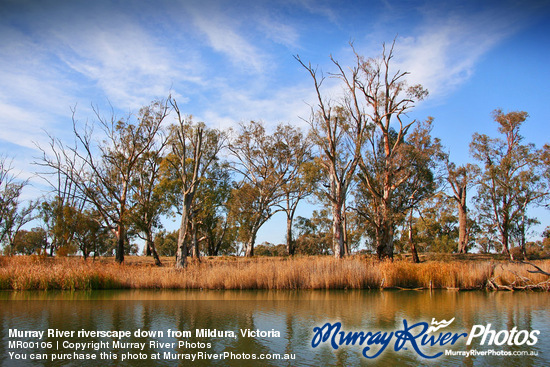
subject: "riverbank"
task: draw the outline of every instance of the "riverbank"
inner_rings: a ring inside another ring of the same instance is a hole
[[[550,290],[550,277],[544,274],[528,272],[536,269],[531,265],[486,258],[465,257],[447,258],[439,260],[426,260],[418,265],[405,260],[397,260],[393,262],[381,262],[369,257],[358,256],[337,260],[331,257],[259,258],[238,258],[232,257],[202,258],[200,262],[192,260],[184,271],[176,270],[172,266],[173,259],[163,259],[165,267],[154,267],[152,259],[141,257],[127,257],[123,265],[116,264],[112,258],[84,261],[80,258],[51,258],[35,256],[16,256],[12,257],[0,257],[0,290],[79,290],[132,288],[137,289],[384,289],[388,288],[409,289],[445,289],[468,290],[480,289],[497,290]],[[550,260],[540,260],[531,262],[547,272],[550,271]]]

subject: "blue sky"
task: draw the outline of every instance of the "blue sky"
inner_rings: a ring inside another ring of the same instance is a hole
[[[422,84],[430,90],[430,97],[416,107],[411,118],[435,117],[434,135],[440,137],[456,163],[469,162],[468,145],[474,132],[496,135],[496,127],[490,116],[491,111],[500,107],[505,111],[524,110],[531,114],[523,131],[526,140],[540,146],[549,141],[548,115],[550,75],[548,64],[550,57],[550,1],[332,1],[295,0],[281,1],[78,1],[48,1],[0,0],[0,154],[13,157],[15,166],[21,177],[30,177],[36,194],[44,184],[32,174],[37,168],[30,164],[39,153],[34,144],[46,145],[47,139],[44,130],[66,141],[71,139],[71,107],[77,106],[77,119],[92,119],[91,103],[108,112],[109,103],[121,117],[158,98],[165,98],[171,92],[184,112],[214,127],[229,127],[240,121],[261,120],[271,126],[283,121],[306,127],[301,119],[309,116],[308,103],[316,102],[311,80],[294,58],[296,54],[327,72],[332,71],[329,54],[346,66],[352,62],[353,56],[348,43],[352,40],[358,52],[366,56],[379,56],[383,42],[389,43],[396,37],[395,66],[411,72],[409,81]],[[270,223],[260,233],[259,241],[283,242],[282,217]],[[337,95],[338,87],[329,85],[328,89]]]

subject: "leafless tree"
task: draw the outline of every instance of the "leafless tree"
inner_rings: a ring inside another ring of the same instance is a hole
[[[322,190],[323,195],[330,204],[332,216],[332,244],[334,256],[340,258],[346,254],[345,208],[347,196],[357,168],[361,158],[361,148],[365,137],[366,123],[365,114],[358,100],[356,80],[359,74],[359,67],[352,68],[347,74],[337,61],[330,58],[339,71],[331,75],[341,79],[344,83],[348,93],[340,104],[334,102],[324,97],[322,87],[325,77],[315,68],[310,63],[306,64],[296,55],[297,61],[307,70],[313,80],[317,98],[317,105],[312,108],[312,113],[309,121],[313,143],[318,147],[319,155],[317,161],[326,180]]]

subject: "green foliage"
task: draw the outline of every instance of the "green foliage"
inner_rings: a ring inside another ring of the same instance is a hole
[[[65,256],[76,253],[78,250],[85,259],[93,252],[97,256],[112,253],[113,247],[113,240],[111,231],[102,224],[102,219],[99,213],[91,209],[80,209],[74,206],[68,204],[64,204],[62,199],[58,195],[54,199],[44,201],[40,208],[40,215],[47,228],[47,235],[51,239],[50,248],[50,255],[55,253],[59,256]]]
[[[172,105],[178,117],[178,123],[171,126],[169,144],[171,149],[165,160],[161,185],[165,185],[170,203],[181,216],[176,255],[176,267],[183,269],[186,265],[186,259],[189,248],[194,245],[194,255],[199,256],[198,226],[197,215],[201,208],[197,195],[200,185],[210,168],[218,159],[218,154],[225,142],[225,134],[219,130],[206,128],[204,122],[193,123],[191,116],[183,117],[176,103],[172,100]]]
[[[528,206],[542,202],[548,195],[547,183],[543,178],[547,169],[539,158],[544,155],[531,144],[523,144],[523,138],[518,131],[528,116],[527,112],[521,111],[516,111],[505,114],[499,109],[493,112],[493,116],[498,125],[498,130],[502,137],[492,138],[483,134],[474,134],[470,146],[473,157],[482,164],[478,192],[474,199],[480,214],[480,221],[487,230],[498,237],[499,246],[504,252],[509,253],[514,231],[519,231],[520,236],[519,246],[524,248],[525,242],[525,234],[528,227],[526,212]]]
[[[175,101],[155,102],[129,117],[105,119],[95,110],[97,122],[80,127],[73,118],[76,145],[72,149],[53,139],[41,165],[52,169],[54,196],[41,203],[39,210],[45,229],[21,230],[22,226],[32,219],[36,203],[21,204],[21,193],[27,182],[18,180],[10,174],[11,166],[0,156],[0,239],[7,253],[31,254],[49,248],[51,254],[64,255],[80,252],[85,256],[117,253],[117,261],[138,249],[132,241],[138,235],[156,248],[161,256],[187,256],[194,244],[194,255],[236,254],[242,245],[246,256],[253,255],[257,232],[276,212],[285,211],[287,216],[287,254],[321,255],[330,254],[340,257],[357,249],[362,242],[380,257],[393,257],[394,249],[402,253],[414,245],[422,252],[464,252],[475,244],[482,253],[516,248],[543,257],[550,246],[550,229],[541,241],[527,243],[529,228],[539,222],[527,214],[530,206],[547,204],[550,188],[550,144],[538,149],[532,144],[525,144],[519,131],[529,114],[522,111],[506,113],[496,109],[493,114],[500,136],[495,138],[475,133],[470,148],[480,167],[467,164],[458,167],[449,162],[440,141],[432,136],[433,117],[424,121],[408,120],[407,113],[428,94],[421,85],[407,86],[407,72],[393,72],[389,66],[393,53],[393,46],[377,58],[366,58],[356,54],[356,64],[346,69],[333,59],[336,71],[330,75],[341,81],[344,88],[343,98],[336,101],[324,97],[321,88],[324,77],[298,59],[313,78],[318,99],[310,120],[311,130],[306,134],[290,124],[279,124],[270,133],[262,122],[241,123],[237,129],[226,131],[208,128],[206,124],[181,115]],[[313,213],[311,218],[294,217],[299,202],[309,196],[324,208]],[[180,231],[154,233],[162,228],[162,218],[169,215],[181,215]],[[256,246],[256,255],[283,256],[284,245],[263,244]],[[477,213],[468,211],[466,193],[477,183],[479,187],[474,198]],[[177,114],[178,121],[164,130],[163,122],[172,110]],[[443,180],[444,169],[450,196],[437,195]],[[228,163],[219,158],[225,147],[231,156]]]
[[[241,124],[239,130],[230,141],[228,149],[235,158],[232,167],[239,177],[240,181],[236,185],[232,198],[230,211],[233,222],[239,226],[239,239],[245,246],[245,256],[253,256],[254,248],[257,233],[261,226],[278,211],[286,211],[288,217],[292,218],[296,206],[299,200],[304,197],[308,186],[301,178],[300,164],[309,158],[309,145],[303,139],[300,131],[289,125],[279,124],[273,134],[267,134],[263,123],[253,121]]]
[[[536,242],[532,242],[527,244],[528,249],[530,249],[534,256],[541,258],[550,258],[550,225],[544,231],[542,240]]]
[[[167,232],[165,229],[155,234],[154,240],[155,246],[159,256],[175,256],[177,248],[178,233],[177,229],[176,231]]]
[[[39,208],[40,215],[47,229],[48,235],[51,239],[50,250],[51,254],[61,247],[67,246],[71,243],[78,224],[78,209],[73,206],[64,203],[62,199],[58,196],[57,196],[51,200],[45,200]]]
[[[231,178],[227,164],[214,161],[210,168],[200,182],[196,194],[196,202],[198,203],[194,212],[194,219],[197,224],[198,237],[203,239],[201,245],[205,253],[210,256],[216,256],[219,254],[226,254],[234,252],[234,248],[233,243],[235,239],[236,231],[230,224],[228,220],[229,204],[231,193]]]
[[[422,211],[422,217],[417,219],[415,235],[415,239],[422,249],[426,252],[434,252],[447,253],[456,252],[458,239],[458,219],[452,203],[446,197],[439,197],[428,207]]]
[[[84,258],[86,258],[93,252],[97,256],[106,254],[110,249],[113,239],[112,233],[108,229],[101,225],[99,215],[92,211],[78,211],[75,216],[77,222],[74,228],[73,239],[73,243],[81,252]]]
[[[9,246],[14,246],[15,238],[22,227],[27,223],[34,219],[34,211],[39,202],[30,201],[24,206],[20,198],[23,188],[27,185],[27,181],[18,180],[15,176],[11,174],[12,167],[10,162],[8,162],[4,156],[0,156],[0,243]],[[13,251],[13,248],[9,250],[7,251]]]
[[[42,166],[46,166],[53,170],[55,175],[76,186],[77,194],[91,204],[102,219],[104,225],[114,231],[117,240],[116,255],[118,263],[124,261],[126,234],[134,204],[132,192],[132,183],[145,155],[155,148],[158,137],[162,130],[162,123],[170,110],[165,102],[157,101],[141,109],[137,116],[131,115],[124,119],[118,119],[114,116],[105,119],[95,108],[96,121],[92,124],[85,123],[81,128],[73,115],[73,130],[75,137],[75,147],[68,147],[53,138],[48,152],[43,150]],[[98,130],[102,132],[100,136],[95,135]],[[93,129],[96,125],[100,129]]]
[[[296,253],[304,255],[324,255],[332,253],[332,223],[326,209],[322,211],[314,211],[311,218],[306,218],[299,216],[296,219],[295,227],[296,233]]]
[[[359,175],[359,184],[355,195],[357,212],[366,220],[368,225],[367,234],[371,238],[370,243],[374,243],[378,253],[383,247],[384,241],[393,241],[393,235],[398,227],[404,223],[410,210],[418,209],[421,203],[434,195],[442,180],[441,165],[445,157],[439,139],[431,137],[433,119],[429,119],[424,122],[416,124],[413,131],[408,134],[390,128],[386,137],[374,131],[370,138],[374,149],[366,151]],[[386,139],[393,148],[390,161],[386,152]],[[402,239],[394,245],[402,251],[405,247],[406,241]]]
[[[75,246],[71,244],[70,244],[59,247],[57,250],[56,255],[60,257],[66,257],[70,255],[75,255],[78,250],[79,249]]]
[[[14,239],[13,246],[14,252],[17,254],[29,255],[37,253],[40,253],[47,248],[48,244],[48,240],[46,231],[42,228],[36,227],[29,231],[25,230],[19,230]]]
[[[286,246],[283,244],[274,245],[274,244],[268,242],[264,242],[261,244],[257,245],[255,251],[255,255],[260,256],[275,256],[279,257],[287,255]]]
[[[256,227],[259,228],[259,223],[263,223],[271,217],[272,213],[271,208],[263,208],[260,196],[259,190],[250,184],[245,182],[239,187],[234,187],[231,194],[229,205],[230,225],[236,227],[237,241],[241,243],[245,243],[251,239],[257,231]]]

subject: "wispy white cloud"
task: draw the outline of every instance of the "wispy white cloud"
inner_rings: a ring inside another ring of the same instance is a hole
[[[299,34],[296,28],[288,23],[282,22],[276,19],[268,14],[267,14],[258,18],[259,27],[260,31],[264,33],[267,38],[277,43],[290,48],[297,48],[299,41]]]
[[[199,112],[197,118],[216,128],[229,128],[239,122],[253,120],[265,122],[267,126],[273,127],[279,123],[290,123],[299,126],[305,127],[306,123],[301,118],[309,118],[311,110],[307,103],[314,101],[314,92],[308,83],[301,83],[290,88],[276,89],[260,95],[252,90],[241,88],[222,87],[216,98],[216,109],[208,108]]]
[[[470,79],[475,72],[476,66],[481,58],[502,41],[518,31],[527,24],[529,13],[524,11],[514,11],[514,7],[507,7],[503,5],[502,8],[481,9],[475,12],[470,8],[458,8],[454,11],[440,8],[428,8],[423,11],[424,17],[422,22],[408,35],[397,38],[397,62],[399,67],[411,73],[409,80],[413,83],[420,83],[429,89],[431,96],[438,98],[444,98],[465,82]]]
[[[120,105],[129,108],[137,108],[150,100],[151,96],[164,97],[175,79],[184,79],[180,73],[180,66],[176,65],[171,53],[156,40],[153,35],[134,21],[123,17],[117,20],[116,29],[104,27],[102,22],[91,21],[77,26],[71,24],[68,29],[64,27],[52,30],[52,35],[48,42],[53,42],[59,57],[69,68],[86,78],[89,82],[93,83],[116,105]]]
[[[54,128],[62,119],[70,117],[70,106],[77,102],[74,95],[75,89],[73,82],[64,78],[56,68],[48,65],[49,59],[42,47],[20,32],[3,30],[0,33],[11,35],[5,47],[0,47],[0,78],[2,82],[0,86],[0,127],[1,133],[0,140],[25,148],[34,148],[34,141],[39,141],[44,134],[43,130]]]
[[[0,111],[2,111],[2,116],[0,120],[0,129],[2,132],[0,141],[1,145],[10,144],[26,148],[35,149],[34,141],[40,141],[44,134],[41,128],[42,122],[46,114],[42,115],[34,111],[30,111],[24,108],[0,102]],[[2,149],[1,154],[6,154],[13,151],[13,149]]]
[[[92,116],[89,104],[102,104],[108,100],[116,108],[134,111],[153,99],[166,97],[176,82],[180,86],[205,84],[201,76],[201,63],[195,51],[186,49],[185,58],[181,57],[181,45],[173,43],[179,38],[159,38],[154,28],[129,12],[123,12],[116,7],[104,9],[99,5],[81,3],[76,6],[64,6],[48,10],[39,3],[27,9],[25,15],[15,21],[4,21],[0,26],[0,32],[4,41],[0,47],[0,111],[0,127],[3,131],[1,139],[23,147],[32,148],[35,142],[43,140],[46,130],[62,138],[69,133],[67,126],[71,118],[71,107],[78,105],[78,116]],[[179,95],[179,101],[185,101],[187,97]],[[16,17],[5,12],[4,17]]]
[[[322,0],[292,0],[291,3],[295,3],[296,5],[301,7],[305,9],[309,12],[320,16],[327,20],[331,23],[336,24],[340,21],[340,17],[337,10],[339,6],[335,6],[335,3],[330,4],[330,1]],[[343,3],[335,2],[340,6],[345,6]]]
[[[167,23],[170,19],[160,6],[156,8],[144,3],[131,8],[117,2],[104,1],[96,2],[75,1],[70,3],[36,4],[18,21],[19,27],[7,27],[15,22],[7,22],[1,34],[16,33],[17,37],[9,38],[9,45],[1,48],[23,50],[27,53],[4,58],[7,64],[15,60],[31,60],[35,67],[26,71],[21,68],[21,75],[32,73],[33,69],[40,69],[46,76],[51,74],[58,84],[67,83],[80,84],[77,91],[71,90],[68,94],[95,95],[93,102],[107,99],[117,106],[134,109],[148,102],[153,98],[165,97],[171,87],[176,83],[183,85],[204,84],[202,61],[198,47],[191,47],[180,34],[187,31]],[[141,8],[147,15],[136,10]]]
[[[210,2],[203,4],[199,7],[193,5],[186,7],[192,18],[193,23],[197,28],[201,32],[205,35],[210,47],[226,56],[236,65],[243,69],[247,69],[259,74],[265,70],[266,57],[263,52],[252,44],[240,31],[241,23],[243,19],[242,15],[237,17],[232,17],[227,11],[223,9],[223,2]]]

